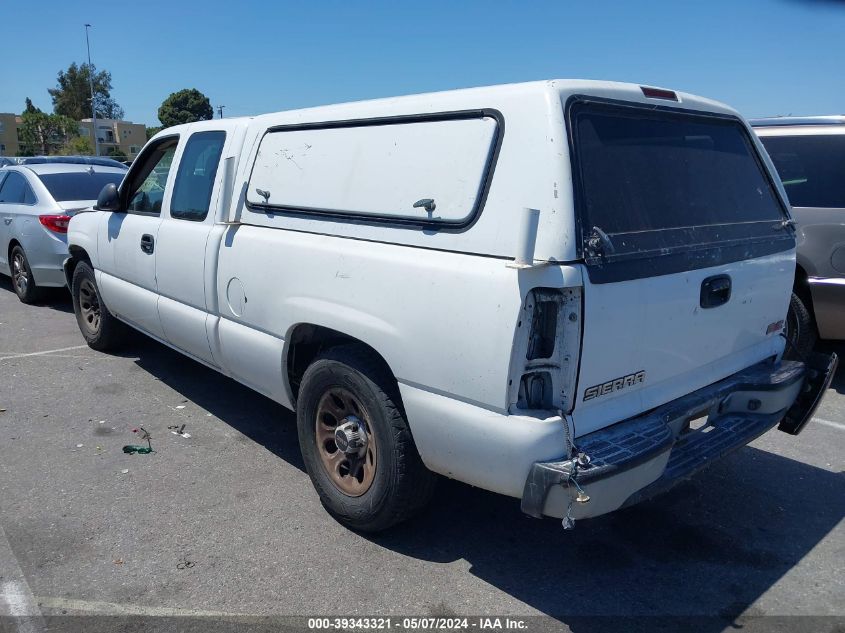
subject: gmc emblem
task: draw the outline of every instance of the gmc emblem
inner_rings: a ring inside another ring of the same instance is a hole
[[[646,373],[644,370],[643,370],[587,388],[584,392],[583,401],[587,401],[637,384],[643,383],[645,379]]]

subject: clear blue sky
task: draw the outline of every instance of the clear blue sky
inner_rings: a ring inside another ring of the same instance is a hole
[[[157,108],[168,93],[191,86],[210,96],[213,105],[225,104],[225,116],[253,114],[313,105],[437,90],[547,78],[611,79],[670,87],[726,101],[747,116],[845,113],[845,2],[834,0],[673,0],[441,1],[393,2],[246,0],[107,2],[46,0],[36,3],[3,1],[2,18],[7,26],[0,69],[0,112],[21,112],[27,95],[44,111],[52,108],[47,89],[54,86],[58,70],[85,59],[84,23],[90,21],[92,62],[113,74],[113,94],[131,120],[157,126]]]

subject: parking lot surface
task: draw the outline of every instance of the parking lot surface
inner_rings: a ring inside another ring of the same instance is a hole
[[[705,626],[719,631],[739,616],[845,616],[845,555],[843,451],[845,447],[845,375],[840,372],[812,424],[797,438],[773,431],[660,498],[600,519],[579,522],[574,531],[564,532],[557,520],[533,520],[521,514],[518,501],[443,480],[435,500],[421,517],[382,536],[360,536],[338,525],[321,507],[300,459],[294,415],[267,399],[139,334],[119,355],[100,354],[83,345],[66,292],[56,292],[41,306],[20,305],[4,276],[0,280],[0,510],[0,611],[36,607],[42,614],[182,615],[380,615],[546,615],[574,630],[587,630],[585,616],[720,616]],[[142,443],[133,428],[151,432],[152,455],[126,455],[121,446]],[[186,437],[170,432],[183,424]]]

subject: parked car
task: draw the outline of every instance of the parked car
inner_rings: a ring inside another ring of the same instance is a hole
[[[804,362],[783,360],[783,331],[795,262],[795,236],[782,189],[758,139],[737,112],[711,100],[663,89],[608,82],[550,81],[429,94],[182,125],[161,131],[147,143],[120,186],[106,185],[94,211],[77,214],[70,222],[67,270],[80,331],[92,349],[104,350],[120,344],[125,323],[295,410],[304,463],[323,504],[339,520],[357,530],[378,531],[409,517],[433,495],[436,473],[519,499],[527,515],[561,517],[566,527],[658,493],[775,426],[795,435],[807,424],[836,368],[836,355],[811,356]]]
[[[783,117],[755,120],[751,122],[760,137],[779,173],[793,210],[793,216],[797,224],[797,262],[793,296],[787,321],[789,330],[796,342],[796,348],[803,352],[811,348],[817,335],[825,339],[845,339],[845,116],[819,116],[815,117]]]
[[[58,163],[92,165],[97,165],[109,167],[114,167],[126,169],[126,165],[121,162],[111,158],[99,156],[34,156],[32,157],[20,157],[16,159],[18,164],[25,165],[29,165],[51,163]]]
[[[4,156],[0,156],[0,167],[4,167],[4,166],[17,164],[17,161],[13,158],[8,157]]]
[[[81,209],[93,205],[100,190],[107,184],[119,184],[127,170],[110,167],[50,162],[23,166],[8,166],[0,169],[0,260],[0,273],[12,276],[14,290],[22,302],[30,303],[39,299],[41,288],[65,286],[66,281],[62,266],[67,258],[67,227],[71,216]]]

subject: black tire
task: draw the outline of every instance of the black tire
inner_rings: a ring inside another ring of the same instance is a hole
[[[127,327],[115,317],[111,313],[103,302],[97,286],[93,268],[88,262],[82,261],[75,267],[72,279],[72,299],[74,310],[79,328],[88,345],[93,349],[100,351],[107,351],[117,348],[125,341],[127,333]]]
[[[411,517],[425,506],[432,496],[436,482],[436,475],[425,468],[418,454],[402,408],[396,384],[383,362],[365,349],[353,345],[334,348],[318,356],[308,368],[303,376],[297,401],[297,420],[300,446],[307,471],[323,505],[336,520],[354,530],[371,533],[384,530]],[[367,421],[368,441],[373,443],[378,456],[367,489],[356,497],[344,492],[329,473],[329,467],[325,465],[325,448],[318,439],[318,409],[324,417],[325,411],[319,405],[336,390],[348,394],[361,405],[361,418]]]
[[[793,360],[803,360],[812,352],[817,339],[817,335],[812,316],[802,300],[797,294],[792,293],[786,321],[785,334],[787,338],[787,344],[785,354],[785,358]]]
[[[11,250],[9,264],[12,277],[12,283],[14,290],[20,301],[27,304],[31,304],[40,300],[43,295],[42,289],[37,287],[35,283],[33,274],[24,251],[20,245],[17,245]]]

